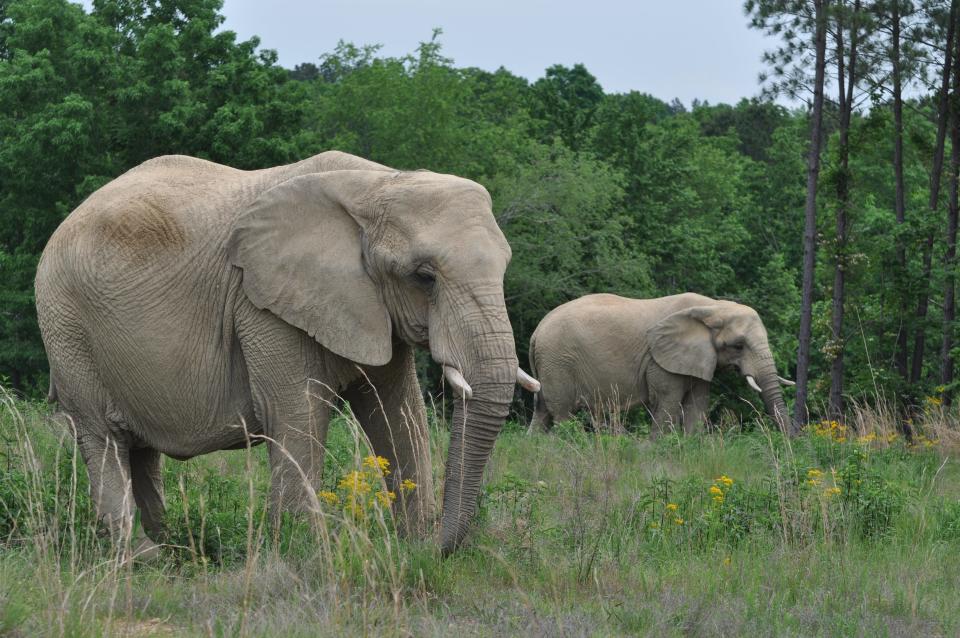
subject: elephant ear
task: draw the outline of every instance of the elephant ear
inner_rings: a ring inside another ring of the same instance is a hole
[[[673,313],[661,320],[649,329],[648,336],[652,355],[657,364],[672,373],[696,377],[711,382],[717,363],[717,354],[713,344],[711,330],[704,321],[709,311],[707,308],[693,307]]]
[[[325,347],[344,358],[366,365],[385,365],[392,357],[391,320],[377,285],[365,271],[362,258],[363,230],[359,202],[384,181],[386,175],[379,171],[336,171],[309,174],[287,180],[262,193],[238,219],[227,242],[230,263],[242,269],[244,293],[256,307],[270,311],[286,322],[304,331]]]

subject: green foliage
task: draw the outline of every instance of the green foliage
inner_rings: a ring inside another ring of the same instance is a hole
[[[651,297],[690,290],[755,306],[766,324],[779,369],[790,377],[796,349],[808,124],[806,115],[757,98],[726,105],[668,103],[644,93],[607,94],[583,65],[554,65],[532,83],[507,71],[456,67],[442,52],[439,30],[407,56],[384,57],[377,46],[344,43],[291,71],[277,66],[275,53],[224,29],[220,0],[137,2],[97,0],[89,13],[65,0],[5,0],[0,7],[0,370],[20,390],[39,396],[46,388],[46,367],[33,309],[32,281],[41,247],[62,219],[94,190],[144,160],[166,153],[182,153],[250,169],[292,162],[326,149],[342,149],[402,169],[425,168],[474,178],[491,190],[495,214],[514,250],[505,290],[521,361],[525,360],[529,336],[545,313],[561,303],[592,291]],[[933,394],[937,347],[929,347],[923,381],[911,389],[890,369],[897,332],[923,330],[929,344],[939,343],[942,326],[936,310],[919,326],[901,308],[917,303],[927,235],[934,232],[931,307],[937,309],[947,270],[942,263],[942,213],[929,214],[925,202],[935,130],[930,98],[921,95],[904,109],[908,223],[894,230],[890,107],[878,96],[869,110],[855,114],[852,129],[850,234],[847,277],[846,386],[851,397]],[[746,2],[753,24],[776,33],[792,28],[769,61],[778,63],[773,84],[786,92],[798,90],[806,79],[803,53],[812,15],[804,2]],[[821,302],[814,319],[812,406],[821,405],[832,351],[828,310]],[[832,236],[830,176],[835,169],[833,138],[828,138],[821,198],[821,236]],[[827,299],[832,285],[831,247],[822,240],[816,298]],[[733,391],[714,405],[748,420],[752,410]],[[927,39],[943,38],[944,12],[931,8]],[[898,237],[907,245],[907,271],[900,273],[894,257]],[[421,361],[420,369],[428,390],[439,378],[439,371]],[[783,11],[796,11],[795,23],[783,22]]]

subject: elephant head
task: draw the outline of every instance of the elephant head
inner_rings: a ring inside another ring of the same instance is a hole
[[[785,433],[791,426],[780,386],[794,384],[778,376],[765,329],[756,311],[747,306],[731,302],[718,301],[711,304],[691,307],[677,311],[662,319],[650,328],[648,335],[651,353],[658,365],[671,372],[711,381],[717,366],[725,365],[734,367],[745,377],[750,387],[761,393],[767,412]]]
[[[306,332],[335,354],[360,364],[381,365],[391,360],[394,339],[429,349],[459,396],[454,413],[445,478],[440,540],[444,553],[460,544],[473,518],[484,468],[508,411],[519,372],[526,388],[537,384],[519,371],[512,332],[504,302],[503,279],[512,251],[492,216],[490,196],[483,187],[466,179],[424,171],[342,170],[294,177],[263,193],[244,214],[230,239],[230,261],[243,269],[243,288],[252,302]]]

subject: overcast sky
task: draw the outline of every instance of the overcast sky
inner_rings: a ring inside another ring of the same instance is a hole
[[[340,39],[359,45],[380,43],[382,55],[397,56],[413,52],[420,41],[429,40],[434,27],[442,28],[443,53],[459,66],[473,66],[492,71],[501,66],[533,81],[550,65],[584,63],[607,92],[643,91],[666,101],[678,98],[688,107],[693,99],[732,103],[759,93],[757,78],[762,68],[761,54],[777,43],[748,28],[740,0],[312,0],[224,0],[225,29],[234,30],[242,40],[259,35],[262,47],[277,50],[281,65],[290,68],[301,62],[316,62],[321,55],[332,51]],[[79,0],[89,10],[92,0]]]
[[[300,62],[315,62],[341,39],[358,44],[382,44],[385,56],[411,53],[420,41],[429,39],[434,27],[442,28],[443,52],[459,66],[474,66],[489,70],[504,67],[531,80],[542,76],[548,65],[584,63],[607,92],[643,91],[668,101],[676,97],[688,106],[693,98],[730,103],[758,94],[757,76],[762,67],[761,54],[775,43],[748,27],[741,0],[475,0],[326,0],[320,3],[301,0],[225,0],[226,27],[245,39],[258,34],[263,47],[277,50],[281,65],[291,68]]]

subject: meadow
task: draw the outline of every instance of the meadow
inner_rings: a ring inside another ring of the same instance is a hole
[[[0,416],[0,636],[320,635],[435,636],[543,635],[562,636],[652,635],[951,636],[960,633],[960,471],[956,417],[931,400],[913,420],[914,438],[905,442],[891,414],[864,408],[853,411],[847,428],[831,422],[812,423],[798,439],[785,439],[757,423],[723,419],[712,432],[695,437],[667,436],[653,442],[642,432],[615,435],[586,431],[578,421],[558,425],[550,435],[528,435],[521,423],[507,423],[491,461],[476,527],[464,549],[444,560],[431,542],[406,539],[396,534],[381,476],[390,468],[369,455],[348,414],[337,418],[330,431],[322,511],[313,520],[289,519],[271,527],[266,508],[269,480],[264,447],[212,454],[185,462],[165,461],[168,541],[160,558],[146,562],[121,561],[119,552],[96,531],[83,463],[77,456],[67,427],[51,418],[48,406],[17,399],[4,391]],[[443,420],[432,416],[432,443],[439,488],[447,436]]]

